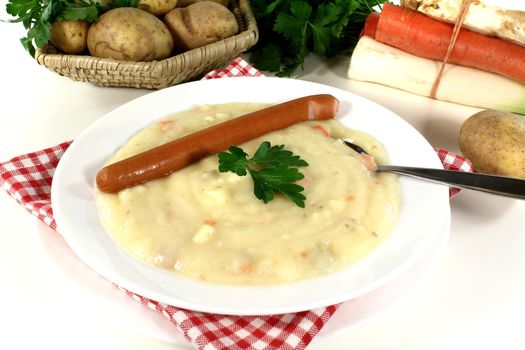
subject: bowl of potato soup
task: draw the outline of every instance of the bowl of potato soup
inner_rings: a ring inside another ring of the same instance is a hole
[[[367,160],[344,144],[342,139],[349,139],[364,148],[378,163],[443,168],[435,152],[421,135],[403,119],[380,105],[350,92],[324,85],[291,79],[258,77],[218,79],[187,83],[151,93],[125,104],[102,117],[77,137],[63,156],[55,173],[52,191],[52,203],[58,229],[78,256],[96,272],[125,289],[166,304],[198,311],[239,315],[258,315],[302,311],[349,300],[381,286],[401,274],[422,257],[446,226],[449,215],[448,187],[392,174],[376,173]],[[100,169],[159,146],[250,113],[294,99],[317,94],[330,94],[340,102],[334,119],[305,121],[252,138],[218,154],[214,153],[162,177],[109,193],[100,190],[94,181]],[[275,159],[289,163],[293,169],[272,163]]]

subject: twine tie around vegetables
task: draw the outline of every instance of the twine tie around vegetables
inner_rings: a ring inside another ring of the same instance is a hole
[[[461,29],[472,0],[463,0],[459,11],[450,41],[448,46],[447,51],[440,65],[440,67],[430,92],[430,97],[435,99],[437,94],[437,90],[441,81],[442,76],[446,65],[454,47],[458,36]]]

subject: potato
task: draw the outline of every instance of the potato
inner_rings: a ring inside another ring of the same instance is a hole
[[[101,15],[97,22],[93,23],[88,32],[87,45],[92,56],[104,58],[110,58],[127,61],[150,61],[163,59],[171,55],[173,47],[173,40],[167,28],[161,20],[153,15],[141,9],[126,7],[112,9]]]
[[[184,51],[200,47],[226,38],[232,36],[238,32],[238,24],[235,17],[231,11],[225,7],[214,2],[208,1],[201,1],[183,8],[176,8],[167,13],[163,19],[164,22],[173,36],[175,48],[181,51]]]
[[[477,172],[520,178],[525,178],[525,116],[519,116],[511,113],[494,110],[484,110],[473,115],[464,122],[460,130],[459,139],[459,146],[464,156],[472,161],[474,168]]]
[[[178,0],[177,5],[177,7],[185,7],[189,5],[193,4],[197,2],[206,1],[210,1],[218,3],[228,8],[229,0]]]
[[[178,0],[137,0],[136,4],[138,8],[142,9],[157,16],[163,16],[177,5]]]
[[[58,49],[68,54],[78,54],[84,51],[87,46],[87,34],[90,26],[88,22],[79,20],[60,20],[62,21],[57,21],[52,24],[50,42]]]

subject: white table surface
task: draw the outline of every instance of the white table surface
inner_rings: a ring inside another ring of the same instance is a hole
[[[452,200],[452,230],[446,249],[436,268],[409,296],[360,327],[331,339],[315,342],[308,348],[312,350],[337,349],[525,349],[525,336],[522,329],[525,322],[525,202],[468,191],[463,191]],[[0,192],[0,349],[33,349],[47,347],[55,349],[144,349],[155,350],[178,349],[182,347],[146,336],[114,320],[110,306],[103,312],[92,303],[96,302],[69,277],[76,274],[66,269],[78,268],[78,278],[96,288],[113,288],[110,284],[82,265],[59,237],[5,194]],[[0,63],[1,93],[0,162],[22,153],[41,149],[73,138],[86,127],[107,112],[132,99],[151,92],[147,90],[120,88],[102,88],[86,83],[78,83],[57,75],[40,66],[23,50],[17,39],[24,34],[22,26],[0,22]],[[403,117],[415,127],[435,146],[458,152],[457,137],[461,123],[478,109],[427,99],[377,85],[349,81],[345,76],[349,57],[328,61],[310,56],[300,79],[324,83],[355,92],[381,103]],[[1,18],[6,18],[2,1]]]

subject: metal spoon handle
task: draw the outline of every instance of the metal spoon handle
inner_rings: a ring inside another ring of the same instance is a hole
[[[521,199],[525,199],[525,180],[500,176],[447,170],[423,168],[398,166],[378,166],[377,171],[385,172],[389,172],[427,179],[433,181],[457,187],[464,188]]]

